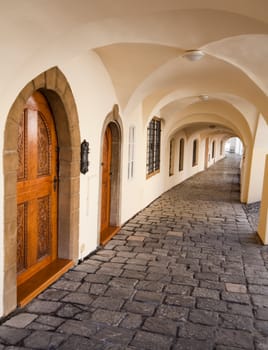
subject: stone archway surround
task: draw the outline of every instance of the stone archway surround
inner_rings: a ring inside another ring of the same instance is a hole
[[[111,201],[110,222],[111,226],[119,228],[121,220],[121,214],[120,210],[121,206],[121,188],[122,158],[122,149],[121,149],[123,140],[122,139],[123,129],[122,122],[121,118],[119,114],[119,109],[118,105],[114,105],[112,111],[107,115],[103,125],[101,136],[101,151],[103,146],[104,135],[107,127],[110,126],[112,134],[112,152],[111,167],[111,171],[113,175],[111,178]],[[99,199],[99,225],[100,227],[101,215],[101,188],[100,186]],[[115,235],[119,230],[114,230]],[[100,183],[102,183],[102,179],[100,177]],[[99,243],[100,241],[100,235],[99,237]],[[101,165],[102,160],[100,160]],[[102,174],[102,172],[99,173]]]
[[[4,170],[4,295],[3,299],[5,315],[15,309],[17,305],[17,262],[16,258],[17,244],[17,211],[16,190],[18,157],[17,152],[18,125],[25,103],[35,90],[39,90],[45,95],[49,103],[54,114],[59,146],[59,189],[58,254],[59,258],[66,258],[76,262],[78,258],[79,211],[80,161],[80,134],[77,110],[71,89],[63,73],[56,66],[36,77],[25,86],[14,102],[9,112],[5,126],[3,160]]]

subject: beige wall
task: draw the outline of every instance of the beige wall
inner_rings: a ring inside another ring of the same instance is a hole
[[[265,165],[264,170],[265,170],[263,182],[263,189],[261,205],[260,212],[259,223],[257,232],[263,244],[268,244],[268,175],[268,155],[266,155],[265,160]]]
[[[89,157],[90,164],[89,167],[89,172],[84,175],[80,174],[80,224],[79,247],[79,258],[81,259],[95,249],[99,243],[99,213],[100,209],[98,205],[99,201],[99,194],[101,154],[102,131],[105,119],[110,112],[117,101],[110,78],[96,53],[91,51],[70,61],[61,67],[69,81],[75,98],[79,115],[79,122],[81,137],[81,143],[85,138],[89,143],[90,150]]]
[[[249,186],[248,194],[248,198],[247,202],[250,203],[260,201],[262,196],[263,184],[264,173],[265,167],[265,162],[266,154],[268,154],[268,125],[261,114],[259,117],[255,135],[254,144],[251,163],[251,168]]]

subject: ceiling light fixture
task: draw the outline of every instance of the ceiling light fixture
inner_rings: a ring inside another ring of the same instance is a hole
[[[204,53],[203,51],[195,49],[191,49],[193,50],[186,50],[182,57],[186,58],[191,61],[197,61],[203,58],[205,54]]]
[[[206,101],[210,98],[209,97],[208,95],[201,95],[199,96],[198,96],[201,101]]]

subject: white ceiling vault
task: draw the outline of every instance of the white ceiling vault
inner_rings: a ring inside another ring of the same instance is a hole
[[[268,0],[262,0],[117,0],[8,0],[0,0],[0,51],[1,55],[0,76],[0,92],[8,88],[8,81],[16,81],[18,72],[25,70],[29,66],[35,75],[51,67],[62,63],[90,50],[94,50],[103,62],[111,78],[122,113],[126,115],[135,109],[137,105],[142,104],[145,123],[152,115],[159,113],[169,123],[171,132],[180,126],[180,120],[185,120],[189,133],[199,126],[202,130],[211,124],[198,124],[189,126],[185,118],[201,115],[208,119],[213,115],[219,133],[239,134],[240,124],[244,126],[244,137],[250,137],[254,129],[255,119],[260,112],[268,122]],[[200,61],[191,62],[182,56],[188,49],[200,49],[206,54]],[[200,95],[208,95],[208,100],[200,101]]]

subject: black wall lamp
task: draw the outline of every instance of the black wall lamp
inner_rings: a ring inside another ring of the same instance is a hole
[[[88,172],[89,162],[88,158],[89,152],[89,142],[88,142],[85,140],[83,140],[82,144],[81,142],[80,160],[80,170],[82,174],[86,174]]]

